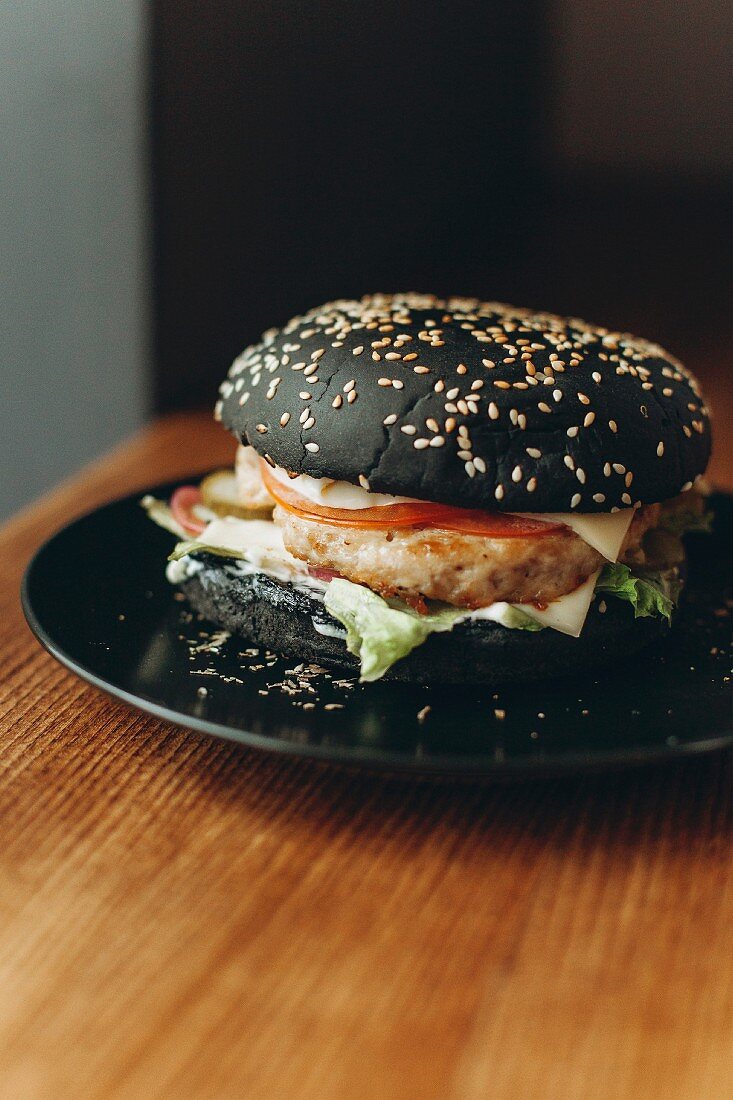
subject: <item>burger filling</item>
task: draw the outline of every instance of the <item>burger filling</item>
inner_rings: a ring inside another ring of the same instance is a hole
[[[179,582],[198,567],[197,557],[211,552],[238,562],[237,568],[309,587],[344,631],[346,645],[361,658],[363,679],[375,679],[435,630],[447,630],[468,618],[488,618],[514,630],[553,628],[578,637],[593,599],[614,596],[632,603],[636,616],[657,615],[670,618],[679,589],[679,568],[684,560],[681,534],[708,526],[703,496],[694,489],[664,503],[603,515],[505,515],[372,493],[368,487],[292,474],[265,464],[251,448],[239,447],[234,473],[210,475],[199,488],[179,488],[167,506],[148,497],[143,502],[152,518],[182,538],[169,565],[169,579]],[[313,624],[324,632],[333,632],[326,618]]]

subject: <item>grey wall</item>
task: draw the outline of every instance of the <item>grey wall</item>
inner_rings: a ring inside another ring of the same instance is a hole
[[[144,417],[147,403],[148,309],[145,191],[145,24],[142,0],[0,0],[0,517],[9,513],[134,429]]]
[[[556,152],[562,166],[671,172],[704,178],[733,171],[733,4],[726,0],[688,0],[684,4],[663,0],[552,0],[554,66],[557,97],[554,106]]]

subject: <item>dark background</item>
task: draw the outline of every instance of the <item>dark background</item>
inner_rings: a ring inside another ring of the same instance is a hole
[[[680,15],[653,0],[640,13],[615,0],[438,3],[433,0],[345,2],[154,0],[152,33],[156,409],[209,403],[231,359],[263,330],[320,301],[378,290],[414,289],[494,298],[580,315],[658,339],[706,373],[716,373],[714,348],[731,336],[732,161],[728,163],[733,89],[724,67],[726,41],[733,47],[733,21],[702,0]]]

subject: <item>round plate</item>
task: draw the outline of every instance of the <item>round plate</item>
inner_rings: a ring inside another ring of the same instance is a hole
[[[716,515],[715,535],[690,537],[690,577],[684,609],[670,638],[627,661],[587,675],[509,687],[495,693],[479,688],[381,683],[366,685],[249,647],[243,638],[225,638],[192,614],[163,573],[174,538],[148,520],[135,495],[105,506],[65,527],[38,551],[23,580],[23,606],[31,628],[50,654],[87,681],[147,712],[181,725],[259,748],[364,766],[422,772],[510,775],[617,766],[718,749],[733,743],[733,684],[731,638],[733,607],[733,497],[718,494],[712,502]],[[151,489],[156,496],[168,496],[172,485]]]

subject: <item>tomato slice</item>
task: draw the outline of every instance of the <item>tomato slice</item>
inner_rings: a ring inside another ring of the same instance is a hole
[[[505,538],[538,537],[555,533],[563,528],[564,524],[530,520],[509,514],[462,508],[448,505],[425,502],[400,503],[360,509],[343,509],[331,508],[312,502],[275,477],[267,464],[262,462],[263,480],[269,492],[276,502],[287,511],[311,521],[345,527],[369,529],[434,528],[487,537]]]
[[[203,503],[202,495],[198,487],[191,485],[185,485],[175,490],[170,501],[171,512],[176,520],[184,529],[188,533],[194,535],[201,535],[207,524],[194,514],[193,508]]]

